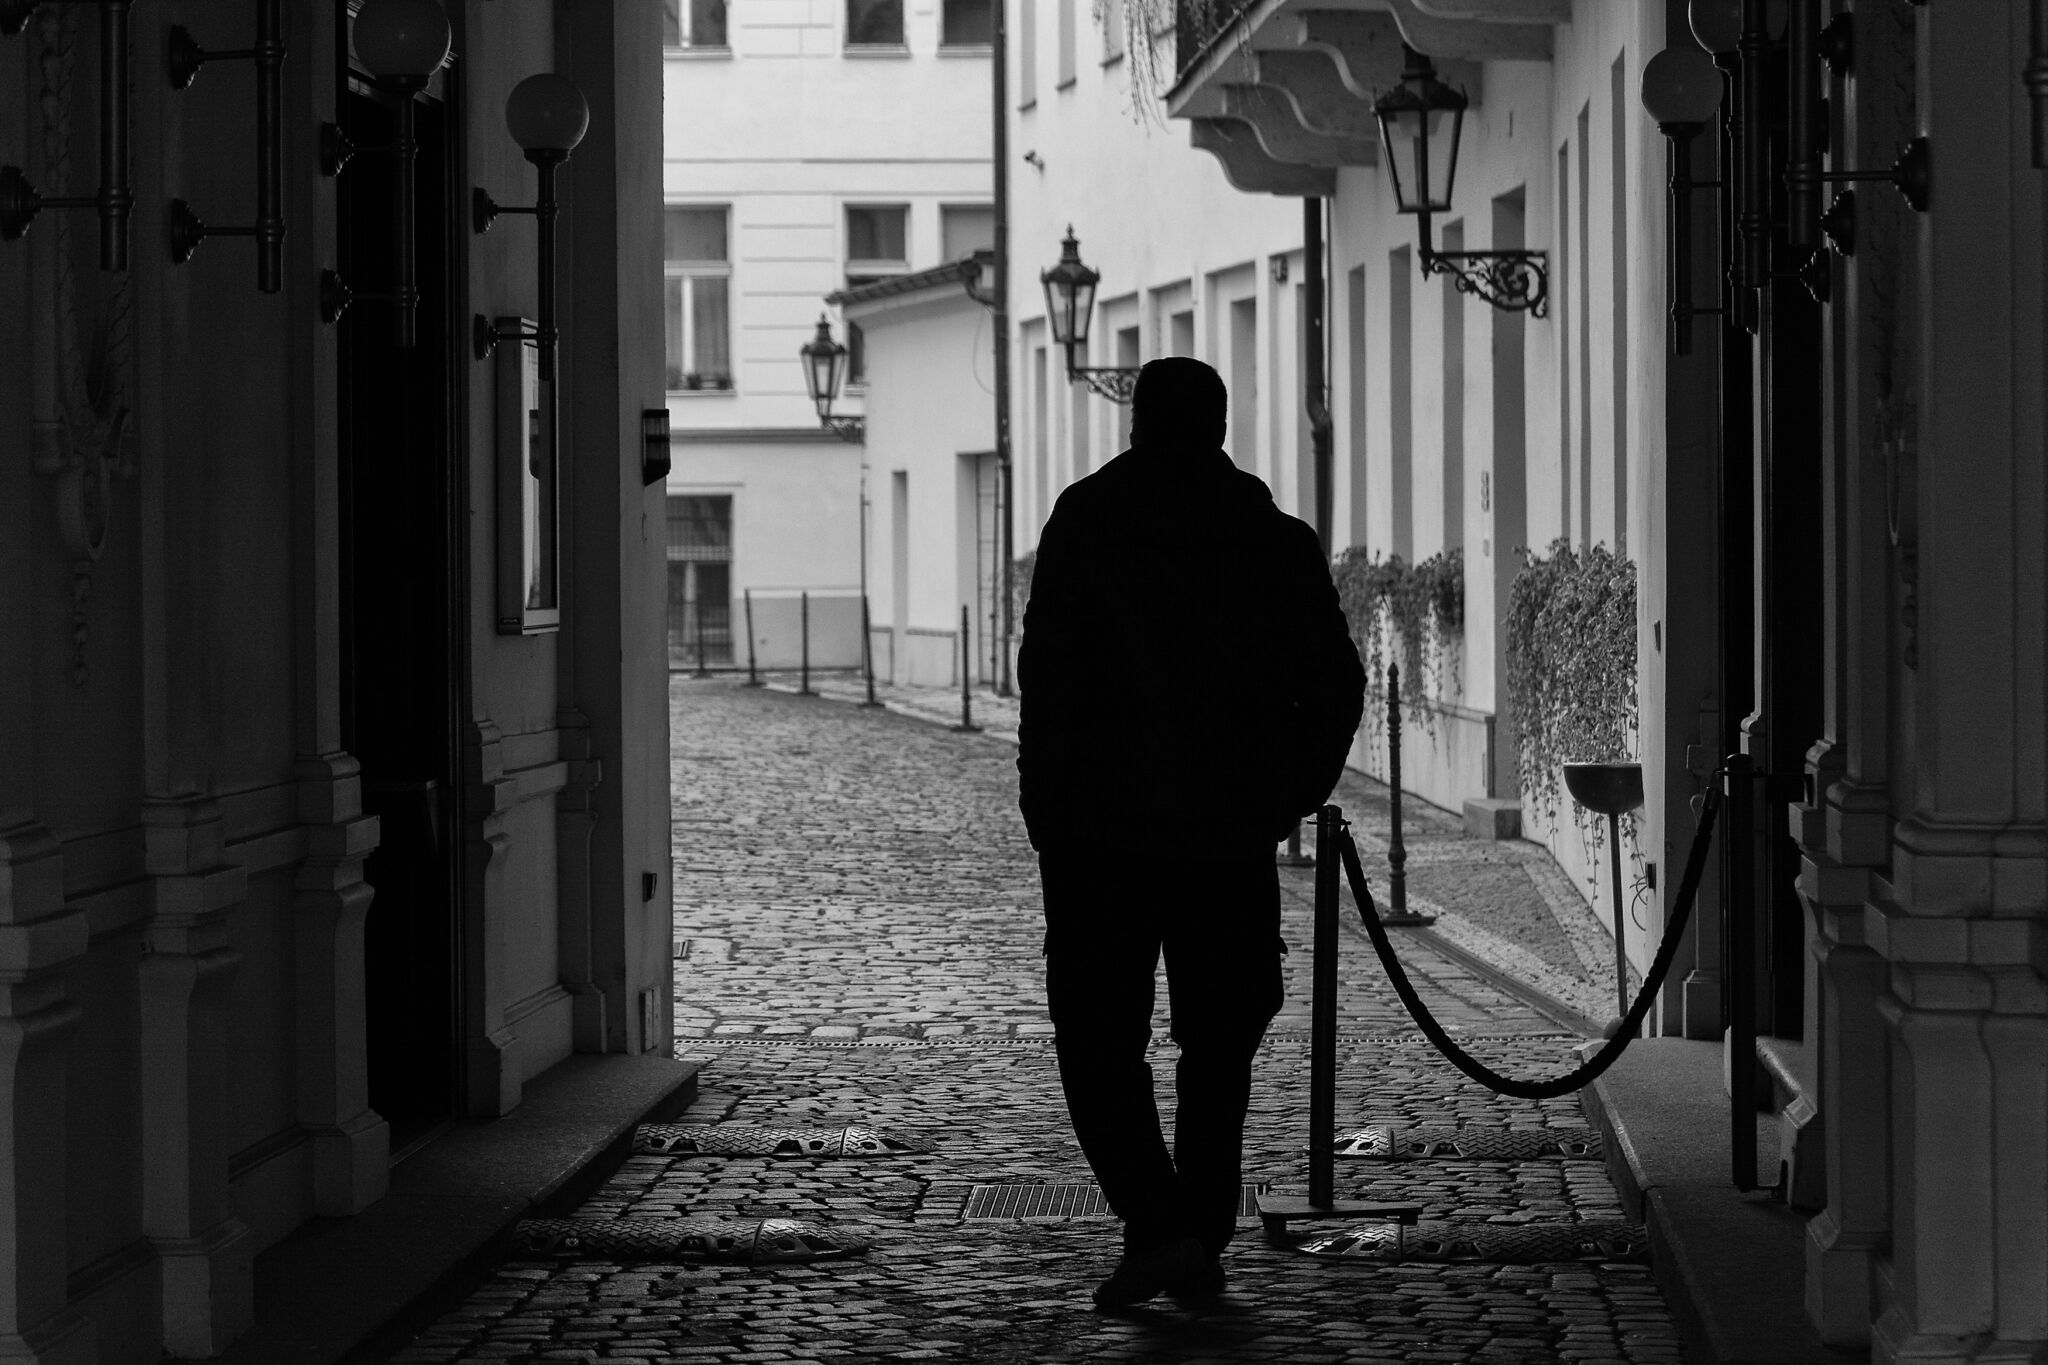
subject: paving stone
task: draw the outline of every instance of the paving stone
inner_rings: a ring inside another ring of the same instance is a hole
[[[660,1267],[511,1261],[393,1359],[411,1365],[538,1359],[855,1365],[920,1358],[967,1362],[1379,1362],[1678,1361],[1677,1339],[1647,1266],[1615,1263],[1557,1266],[1331,1264],[1268,1244],[1248,1219],[1230,1253],[1228,1293],[1210,1305],[1159,1300],[1121,1315],[1094,1312],[1087,1292],[1116,1260],[1116,1224],[1104,1219],[962,1224],[971,1184],[1091,1179],[1065,1119],[1044,1005],[1036,865],[1015,812],[1014,711],[975,699],[992,732],[965,736],[933,722],[958,715],[916,696],[876,712],[725,680],[672,679],[675,939],[694,946],[676,962],[679,1054],[706,1061],[698,1101],[678,1122],[813,1126],[863,1124],[932,1143],[930,1152],[827,1164],[765,1157],[630,1157],[577,1211],[577,1217],[801,1217],[856,1225],[874,1244],[866,1257],[822,1265]],[[1439,1058],[1408,1020],[1360,935],[1348,931],[1339,968],[1338,1125],[1582,1127],[1576,1100],[1518,1101],[1488,1093]],[[1428,1220],[1587,1222],[1621,1219],[1621,1203],[1597,1163],[1425,1161],[1337,1164],[1340,1197],[1420,1201]],[[1289,1000],[1260,1053],[1246,1143],[1246,1180],[1306,1188],[1310,879],[1306,871],[1282,873]],[[1402,940],[1403,963],[1450,1030],[1488,1064],[1524,1076],[1568,1069],[1577,1040],[1484,977]],[[1500,870],[1537,880],[1491,844],[1461,852],[1456,817],[1410,807],[1411,884],[1455,903],[1466,863],[1474,905],[1499,900],[1504,932],[1526,917],[1530,951],[1563,971],[1573,950],[1562,920]],[[1345,795],[1370,866],[1383,855],[1370,791]],[[1165,1083],[1173,1060],[1162,990],[1151,1062]],[[853,681],[813,680],[853,698]]]

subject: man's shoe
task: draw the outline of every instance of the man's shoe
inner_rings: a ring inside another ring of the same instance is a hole
[[[1191,1281],[1203,1273],[1208,1259],[1200,1243],[1192,1237],[1180,1237],[1125,1253],[1115,1270],[1093,1293],[1093,1302],[1101,1308],[1120,1308],[1150,1299],[1172,1287]]]
[[[1210,1258],[1202,1268],[1191,1275],[1168,1285],[1164,1292],[1176,1298],[1185,1299],[1208,1299],[1220,1296],[1224,1292],[1226,1277],[1220,1259]]]

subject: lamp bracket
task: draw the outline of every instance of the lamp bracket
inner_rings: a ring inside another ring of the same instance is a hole
[[[499,342],[526,340],[544,341],[548,339],[541,328],[500,327],[483,315],[477,314],[472,317],[472,344],[475,357],[480,360],[488,358],[494,351]]]
[[[1540,250],[1514,250],[1438,252],[1426,249],[1421,257],[1423,274],[1450,274],[1459,292],[1474,295],[1503,311],[1520,311],[1541,319],[1548,316],[1548,277],[1546,253]]]
[[[170,202],[166,217],[168,246],[173,263],[180,265],[188,263],[201,242],[210,237],[255,237],[260,234],[257,225],[211,225],[202,220],[184,199],[175,197]]]
[[[1138,367],[1085,367],[1068,364],[1067,373],[1070,382],[1081,382],[1098,395],[1116,404],[1127,406],[1131,401],[1139,371]]]
[[[47,197],[41,195],[17,166],[0,166],[0,240],[17,240],[23,235],[39,211],[44,208],[96,208],[101,206],[100,198],[91,196]]]
[[[1823,171],[1815,173],[1816,180],[1827,182],[1887,181],[1893,184],[1912,209],[1923,213],[1928,210],[1931,186],[1931,161],[1928,138],[1916,137],[1902,147],[1892,167],[1885,171]]]
[[[486,190],[479,186],[472,189],[472,220],[474,233],[480,235],[488,231],[497,217],[502,214],[539,215],[539,205],[512,205],[497,203]]]
[[[821,426],[829,429],[843,441],[858,444],[865,444],[865,420],[863,416],[855,415],[828,415],[820,416]]]

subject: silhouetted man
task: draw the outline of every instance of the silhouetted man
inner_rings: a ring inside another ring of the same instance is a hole
[[[1040,861],[1046,922],[1047,987],[1061,1077],[1075,1133],[1124,1232],[1124,1258],[1094,1295],[1100,1306],[1219,1291],[1239,1201],[1242,1137],[1255,1051],[1283,999],[1275,845],[1332,791],[1363,709],[1364,675],[1315,532],[1277,509],[1266,486],[1224,453],[1226,389],[1214,369],[1190,358],[1148,362],[1135,385],[1131,449],[1064,491],[1041,535],[1020,653],[1020,805]],[[1161,950],[1167,967],[1172,1037],[1179,1046],[1174,1153],[1164,1143],[1146,1051]]]

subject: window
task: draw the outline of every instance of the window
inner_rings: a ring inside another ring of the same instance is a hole
[[[1037,3],[1026,3],[1019,7],[1019,30],[1016,44],[1018,51],[1018,107],[1025,110],[1034,106],[1036,101],[1036,25]]]
[[[985,47],[991,45],[993,36],[991,0],[943,0],[940,43],[942,47],[976,46]]]
[[[847,268],[849,273],[887,273],[907,267],[907,205],[887,205],[883,206],[849,206],[846,211]]]
[[[668,390],[731,390],[728,213],[727,207],[670,207],[665,210],[665,317]]]
[[[1076,35],[1075,0],[1058,0],[1057,21],[1058,62],[1057,89],[1065,89],[1073,85],[1076,79]]]
[[[667,557],[668,565],[667,641],[670,668],[733,663],[731,592],[732,542],[732,497],[728,495],[682,495],[667,498]]]
[[[978,250],[992,249],[994,240],[994,211],[990,205],[946,205],[941,207],[941,256],[944,261],[956,261]]]
[[[847,0],[846,9],[847,20],[846,41],[847,46],[903,47],[905,42],[902,0]]]
[[[1103,63],[1108,64],[1122,58],[1125,53],[1125,35],[1126,25],[1125,0],[1104,0],[1101,9],[1104,25],[1104,46]]]
[[[670,47],[709,49],[725,49],[728,45],[727,33],[726,0],[662,0],[664,43]]]

